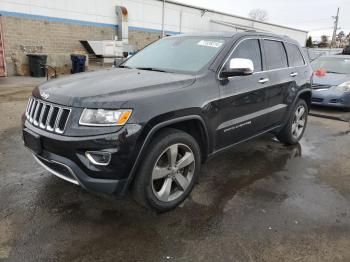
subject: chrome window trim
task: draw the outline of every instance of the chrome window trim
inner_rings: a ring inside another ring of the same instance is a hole
[[[241,77],[239,76],[234,76],[226,78],[221,78],[220,76],[221,72],[226,64],[233,53],[241,43],[247,40],[264,40],[277,41],[279,42],[292,44],[298,47],[299,51],[301,50],[300,49],[298,45],[292,42],[279,39],[270,37],[251,37],[247,38],[241,39],[231,51],[220,68],[217,75],[217,79],[220,81],[222,80],[229,79],[237,77]],[[287,69],[303,67],[307,66],[307,63],[305,58],[303,52],[300,52],[303,58],[304,62],[304,65],[292,67],[290,66],[282,68],[273,69],[269,70],[265,70],[257,72],[253,72],[253,74],[251,75],[270,72]],[[261,51],[262,52],[263,52],[262,48],[260,45]],[[288,57],[287,51],[286,53],[287,57]],[[289,65],[289,60],[288,63]]]
[[[298,67],[302,67],[307,65],[307,64],[306,60],[304,56],[304,52],[299,48],[299,46],[294,43],[288,42],[284,42],[284,43],[296,46],[299,52],[303,59],[304,63],[304,64],[299,66],[295,66],[292,68]],[[288,52],[286,48],[287,58],[288,56]],[[289,64],[289,59],[288,62]]]

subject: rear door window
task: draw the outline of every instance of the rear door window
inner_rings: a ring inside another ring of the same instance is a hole
[[[266,60],[267,68],[268,70],[279,69],[288,67],[287,57],[285,49],[282,42],[273,40],[264,40],[264,48]]]
[[[240,58],[249,59],[253,62],[254,68],[254,72],[257,72],[262,71],[262,65],[261,52],[260,47],[259,40],[255,39],[247,39],[249,40],[245,40],[238,45],[233,53],[230,58],[230,59],[235,58]]]
[[[296,45],[287,43],[285,44],[288,56],[289,66],[293,67],[297,66],[301,66],[305,64],[305,62],[303,58],[299,48]]]

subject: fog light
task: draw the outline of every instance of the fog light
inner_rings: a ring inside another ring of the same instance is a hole
[[[97,151],[86,151],[85,154],[88,159],[92,164],[97,165],[101,165],[105,166],[109,164],[111,159],[111,155],[109,152]]]

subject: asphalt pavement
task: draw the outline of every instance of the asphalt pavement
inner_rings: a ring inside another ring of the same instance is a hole
[[[21,138],[20,116],[24,109],[31,87],[26,85],[10,86],[1,85],[0,80],[0,261],[235,261],[350,261],[350,127],[348,123],[334,120],[310,117],[305,136],[298,146],[284,146],[269,136],[246,143],[216,156],[202,166],[201,177],[189,199],[173,211],[159,215],[144,210],[130,199],[118,200],[113,197],[93,194],[51,175],[36,164],[28,150],[24,149]]]

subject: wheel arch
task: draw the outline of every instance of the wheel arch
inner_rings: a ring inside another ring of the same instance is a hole
[[[149,145],[152,140],[157,134],[159,132],[165,128],[173,128],[181,130],[188,133],[193,136],[199,145],[201,150],[202,162],[206,160],[209,153],[209,138],[208,131],[206,127],[205,123],[202,117],[198,115],[188,115],[164,121],[153,126],[147,134],[143,142],[139,152],[129,174],[128,178],[123,190],[123,194],[125,194],[130,186],[136,175],[143,157]],[[199,137],[197,136],[199,133]]]
[[[295,100],[294,104],[296,103],[298,99],[304,99],[308,106],[309,111],[311,106],[311,101],[312,93],[311,89],[306,89],[304,90],[303,90],[298,93],[296,101]]]

